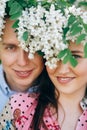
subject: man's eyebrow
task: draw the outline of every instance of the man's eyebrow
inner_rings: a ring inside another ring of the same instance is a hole
[[[7,46],[5,45],[10,45],[19,46],[17,44],[8,42],[7,43],[3,42],[2,45]]]
[[[2,45],[6,45],[7,43],[2,42]]]
[[[6,46],[11,44],[2,42],[2,46]]]
[[[1,44],[6,45],[11,44],[13,43],[7,43],[9,42],[6,43],[4,42]]]

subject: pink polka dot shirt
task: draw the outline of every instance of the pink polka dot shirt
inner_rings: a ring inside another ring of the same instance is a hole
[[[0,130],[31,130],[32,128],[31,123],[33,119],[33,114],[34,116],[36,105],[37,107],[38,99],[39,94],[38,96],[38,94],[20,93],[19,94],[13,95],[10,100],[7,104],[3,110],[3,111],[0,116]],[[40,130],[61,130],[61,129],[51,110],[50,107],[47,107],[44,114],[43,121],[42,125],[40,126]],[[86,102],[87,104],[87,99],[85,99],[81,102],[81,106],[83,110],[83,112],[81,116],[80,116],[77,122],[76,130],[87,130],[87,106]]]

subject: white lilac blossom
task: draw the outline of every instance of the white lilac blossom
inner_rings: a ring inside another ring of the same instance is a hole
[[[87,11],[84,11],[82,8],[78,7],[77,9],[75,5],[74,5],[70,7],[65,9],[65,15],[67,19],[67,22],[71,14],[75,15],[74,16],[79,18],[79,16],[82,20],[84,24],[87,24]],[[86,35],[87,33],[86,30],[81,26],[83,25],[79,25],[82,27],[82,31],[79,33],[73,36],[69,34],[71,33],[69,30],[66,36],[66,40],[70,40],[74,42],[75,42],[77,38],[81,33],[84,34],[86,33]],[[81,43],[86,44],[87,42],[87,35],[86,36],[85,38],[82,42],[81,40]]]
[[[19,27],[17,28],[18,32],[18,39],[20,42],[20,44],[25,51],[28,51],[29,49],[29,58],[30,58],[34,57],[32,56],[36,51],[41,50],[43,45],[42,43],[43,43],[42,41],[43,33],[46,32],[45,25],[45,21],[44,23],[43,16],[45,11],[44,8],[42,8],[39,4],[37,8],[36,7],[28,8],[30,9],[26,8],[26,10],[22,12],[22,16],[19,19],[19,25],[18,23]],[[22,34],[26,31],[27,31],[29,36],[26,42],[25,40],[24,40],[22,36],[24,35]]]
[[[87,12],[83,13],[83,11],[81,8],[77,8],[74,6],[69,7],[65,9],[65,15],[62,13],[60,9],[56,10],[54,4],[51,4],[50,8],[51,9],[47,10],[40,5],[39,5],[36,7],[32,7],[28,9],[26,7],[26,10],[22,12],[22,16],[19,19],[19,27],[17,28],[18,32],[18,39],[20,42],[20,44],[25,51],[29,51],[29,58],[34,58],[34,54],[35,52],[40,50],[44,53],[44,57],[46,60],[46,65],[47,65],[51,68],[57,67],[56,66],[56,64],[59,59],[57,57],[60,51],[65,49],[68,48],[68,44],[65,44],[63,38],[63,28],[65,28],[67,26],[68,22],[68,20],[71,14],[72,14],[76,17],[80,16],[85,24],[87,23]],[[80,34],[79,33],[76,35],[72,36],[70,35],[70,31],[68,31],[66,35],[66,40],[70,40],[74,42],[75,42],[77,38]],[[23,33],[25,32],[27,31],[29,36],[28,37],[27,41],[26,41],[21,37],[23,37]],[[81,42],[85,44],[87,40],[87,35],[84,40]],[[85,29],[83,27],[82,33],[85,33]],[[63,59],[64,58],[60,59],[63,60]]]
[[[55,10],[55,6],[52,4],[49,11],[46,10],[46,9],[39,5],[38,5],[37,9],[36,7],[29,8],[31,9],[25,9],[27,10],[23,11],[22,15],[19,19],[19,27],[17,28],[18,32],[18,39],[20,42],[21,47],[27,51],[29,50],[29,58],[33,58],[33,54],[37,51],[41,50],[44,54],[44,58],[47,60],[46,65],[49,65],[51,69],[52,68],[56,66],[56,63],[58,60],[57,56],[60,51],[60,50],[64,50],[68,46],[63,43],[63,32],[62,27],[65,26],[66,22],[66,19],[61,12],[61,10]],[[25,31],[28,31],[29,35],[29,39],[28,37],[27,42],[23,40],[22,36]],[[45,16],[45,21],[44,19]]]
[[[4,18],[5,14],[6,2],[9,0],[0,0],[0,42],[2,40],[1,37],[1,36],[3,33],[3,31],[1,30],[3,30],[5,26],[4,23],[5,23]]]
[[[47,61],[46,64],[47,65],[51,68],[57,67],[56,66],[56,64],[58,60],[57,56],[60,51],[65,49],[66,47],[67,49],[67,45],[64,44],[63,39],[63,32],[62,27],[65,26],[67,21],[66,20],[66,19],[61,12],[61,10],[55,10],[55,6],[52,4],[48,13],[48,10],[45,15],[46,18],[45,22],[46,20],[46,27],[47,27],[43,40],[43,50],[42,50],[44,53],[45,54],[44,57],[46,60]]]
[[[22,15],[15,20],[17,20],[19,21],[17,26],[16,29],[17,33],[17,37],[21,47],[26,51],[29,53],[29,57],[30,59],[34,58],[34,56],[35,52],[40,51],[45,54],[44,55],[43,57],[46,59],[46,65],[47,65],[51,68],[53,68],[57,66],[58,56],[59,53],[65,49],[68,48],[67,40],[71,41],[75,42],[81,33],[84,34],[86,34],[85,38],[80,42],[84,44],[87,42],[87,32],[85,28],[84,29],[83,24],[86,24],[87,26],[87,11],[83,10],[83,9],[78,7],[74,5],[75,6],[66,7],[66,8],[61,10],[56,8],[55,5],[57,6],[57,5],[54,0],[47,0],[48,4],[47,8],[43,6],[42,7],[41,1],[45,1],[43,0],[36,0],[38,1],[38,5],[36,6],[32,6],[28,8],[28,6],[22,10]],[[70,28],[73,25],[71,24],[70,23],[69,29],[65,35],[64,33],[64,29],[67,28],[69,19],[71,15],[75,16],[77,19],[81,18],[83,23],[78,25],[82,28],[80,32],[75,35],[71,35]],[[0,37],[3,33],[2,30],[4,27],[4,21],[6,2],[10,0],[0,0]],[[62,60],[66,57],[62,56],[61,59]],[[77,0],[78,2],[80,1],[78,0]],[[14,9],[15,11],[15,8]]]

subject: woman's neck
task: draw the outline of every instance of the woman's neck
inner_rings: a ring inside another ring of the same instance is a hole
[[[79,105],[80,107],[80,102],[83,98],[85,94],[85,89],[86,88],[82,89],[79,91],[72,93],[64,93],[60,92],[60,95],[58,100],[59,104],[61,104],[63,108],[64,110],[64,108],[67,109],[72,107],[76,109],[76,107],[77,109]]]
[[[57,102],[59,102],[58,105],[58,122],[62,129],[63,130],[67,130],[65,129],[69,130],[72,129],[70,130],[74,130],[76,126],[76,123],[78,119],[82,112],[82,110],[80,106],[80,102],[84,96],[85,90],[83,92],[79,92],[71,94],[68,94],[60,93],[59,101]]]

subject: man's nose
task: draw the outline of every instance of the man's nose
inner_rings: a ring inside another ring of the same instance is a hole
[[[26,66],[24,65],[28,64],[29,60],[28,55],[29,54],[22,49],[20,49],[18,53],[17,61],[18,65],[22,66]]]

